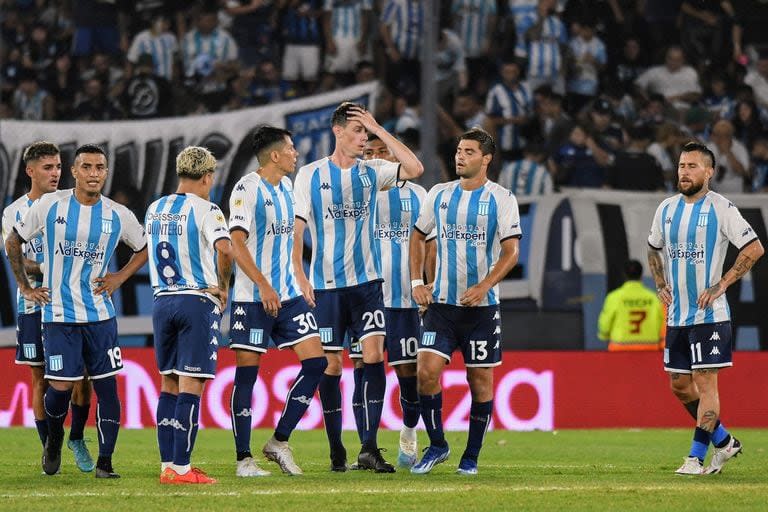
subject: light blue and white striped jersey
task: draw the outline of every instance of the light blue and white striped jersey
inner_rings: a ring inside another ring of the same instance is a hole
[[[538,0],[508,0],[508,12],[513,18],[516,30],[518,34],[525,25],[529,27],[533,24],[528,24],[526,20],[531,17],[536,18],[537,14]]]
[[[209,65],[219,62],[232,61],[238,59],[238,47],[233,37],[225,30],[216,27],[210,34],[204,35],[195,29],[187,33],[182,42],[182,51],[185,69],[187,76],[193,76],[197,70],[196,67],[202,65],[198,60],[199,56],[207,55]]]
[[[380,255],[374,240],[375,216],[377,192],[395,186],[400,164],[379,159],[357,160],[354,166],[348,169],[340,169],[327,157],[299,168],[294,184],[294,192],[296,200],[295,215],[307,223],[313,246],[309,277],[314,289],[332,289],[354,286],[381,279]]]
[[[421,40],[423,36],[424,11],[422,3],[417,0],[388,0],[384,7],[381,17],[381,23],[389,27],[393,42],[401,57],[407,59],[420,59]]]
[[[148,261],[150,280],[155,295],[177,293],[203,295],[198,290],[219,286],[215,260],[216,252],[214,246],[217,241],[223,239],[229,240],[230,236],[223,213],[217,205],[190,193],[191,194],[172,194],[160,198],[150,205],[145,216],[145,227],[148,246]],[[217,298],[210,295],[204,295],[217,303]]]
[[[506,118],[531,115],[533,110],[533,96],[527,84],[519,83],[513,91],[502,83],[497,83],[490,90],[487,96],[485,110],[489,116]],[[526,142],[520,126],[512,124],[505,124],[500,127],[498,141],[501,150],[505,151],[522,149]]]
[[[409,262],[409,245],[411,229],[416,221],[427,194],[426,190],[419,185],[406,181],[402,187],[394,187],[386,191],[379,192],[377,196],[375,238],[381,254],[384,304],[386,308],[418,308],[411,294],[411,282]]]
[[[295,221],[293,185],[289,178],[284,177],[278,185],[274,186],[255,172],[251,172],[240,179],[235,186],[230,199],[230,215],[229,219],[230,231],[241,230],[247,233],[246,246],[253,257],[256,266],[269,281],[272,287],[280,297],[281,303],[296,297],[301,293],[296,283],[293,264],[291,256],[294,242],[294,225]],[[240,302],[262,302],[258,288],[238,265],[235,274],[234,300]]]
[[[14,225],[23,219],[24,216],[34,202],[25,194],[12,203],[2,211],[2,230],[3,250],[5,247],[5,243],[13,230]],[[43,249],[43,243],[42,234],[33,237],[24,244],[22,248],[22,254],[24,258],[34,261],[38,263],[42,263],[44,258]],[[21,293],[17,291],[17,314],[30,314],[40,310],[40,306],[33,302],[25,300]],[[32,276],[28,276],[31,285],[36,288],[42,286],[42,279]]]
[[[138,33],[133,40],[126,56],[127,60],[134,64],[138,62],[139,57],[143,54],[148,54],[152,55],[154,66],[154,70],[157,75],[165,78],[170,81],[173,81],[174,61],[175,56],[179,49],[178,43],[175,35],[170,32],[165,32],[156,36],[148,29]]]
[[[517,56],[528,58],[528,65],[527,78],[545,78],[554,79],[560,76],[563,66],[563,57],[559,46],[567,44],[568,38],[565,26],[556,16],[548,16],[543,23],[540,37],[536,39],[527,39],[525,33],[538,22],[538,15],[525,17],[518,33],[518,40],[515,52]]]
[[[583,62],[578,62],[567,83],[567,91],[584,95],[596,95],[598,90],[599,80],[598,76],[599,68],[594,64]],[[604,43],[595,35],[588,41],[579,36],[574,36],[569,43],[569,49],[572,56],[578,61],[582,60],[585,55],[591,55],[600,66],[606,65],[607,59],[607,55]]]
[[[373,8],[372,0],[324,0],[323,6],[323,10],[327,12],[331,12],[331,34],[333,38],[339,38],[360,40],[362,34],[362,29],[364,21],[363,15],[363,11],[369,11]]]
[[[681,193],[662,201],[656,211],[648,239],[649,246],[664,251],[666,279],[672,290],[673,301],[668,310],[667,324],[674,327],[713,323],[730,320],[730,312],[725,294],[717,298],[709,309],[704,310],[698,309],[697,302],[700,293],[720,281],[729,241],[740,249],[758,237],[733,203],[719,194],[711,191],[695,203],[686,203]]]
[[[112,257],[119,241],[123,241],[136,253],[145,247],[144,230],[132,212],[122,205],[102,196],[99,202],[91,206],[83,205],[76,200],[73,189],[67,189],[46,194],[33,204],[23,218],[14,228],[24,241],[30,240],[38,234],[42,234],[44,260],[43,283],[50,291],[51,301],[42,308],[42,322],[47,323],[86,323],[103,321],[115,317],[115,311],[111,298],[105,293],[95,295],[93,280],[106,274]]]
[[[453,0],[452,7],[452,12],[455,21],[454,29],[462,41],[467,57],[478,57],[483,56],[483,50],[486,42],[495,35],[488,33],[490,19],[497,14],[496,0]]]
[[[498,260],[501,252],[501,242],[510,238],[522,236],[517,200],[512,193],[496,183],[489,181],[476,190],[466,191],[461,188],[460,181],[456,181],[435,185],[429,192],[415,228],[427,236],[435,228],[437,248],[437,269],[433,295],[436,302],[460,306],[460,299],[467,289],[475,285],[487,276]],[[498,285],[489,290],[487,298],[479,306],[499,304]]]
[[[505,164],[499,174],[498,183],[509,190],[517,196],[525,196],[549,194],[553,192],[553,182],[550,174],[545,166],[527,158],[525,159],[509,162]]]

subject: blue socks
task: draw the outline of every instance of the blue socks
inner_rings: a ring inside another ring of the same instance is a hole
[[[480,452],[486,432],[490,423],[493,406],[493,400],[485,402],[472,402],[469,417],[469,428],[466,448],[462,457],[476,462]]]
[[[96,424],[98,433],[99,449],[99,457],[109,457],[113,454],[118,435],[121,416],[121,406],[117,391],[117,382],[115,376],[93,380],[93,386],[97,396],[97,403]]]
[[[327,366],[327,360],[324,356],[307,359],[301,362],[302,367],[294,383],[286,397],[285,406],[281,417],[275,430],[275,438],[279,441],[287,441],[291,434],[309,406],[325,370]]]
[[[442,393],[440,392],[434,395],[420,395],[421,412],[421,416],[423,420],[432,446],[439,447],[443,447],[447,445],[445,440],[442,422]]]
[[[160,392],[156,414],[157,432],[157,436],[161,462],[169,463],[173,461],[174,449],[174,425],[177,396],[173,394],[165,392]]]
[[[173,463],[178,466],[185,466],[190,464],[190,460],[195,441],[198,428],[198,424],[200,403],[200,397],[190,393],[179,393],[176,405],[175,417],[174,448]]]
[[[713,445],[717,448],[721,448],[727,445],[731,437],[729,433],[721,423],[718,419],[716,424],[715,429],[711,435],[711,441]]]
[[[236,450],[238,454],[250,453],[251,422],[252,414],[252,398],[253,388],[257,379],[259,366],[244,366],[236,368],[235,376],[230,405],[231,405],[232,427],[235,440]]]
[[[354,388],[352,398],[352,407],[357,431],[361,444],[363,440],[363,430],[365,419],[365,415],[362,396],[362,389],[363,367],[355,367],[353,372],[354,378]]]
[[[329,442],[330,448],[332,452],[343,448],[343,444],[341,439],[342,425],[342,400],[340,386],[341,376],[323,374],[319,384],[319,390],[323,411],[324,420],[326,432]]]
[[[44,401],[48,430],[48,435],[58,439],[63,439],[64,435],[64,430],[63,426],[69,409],[69,404],[72,394],[72,390],[62,391],[56,390],[53,386],[49,386],[44,395]]]
[[[69,436],[69,440],[79,440],[83,439],[84,429],[88,419],[90,408],[90,404],[82,406],[71,402],[72,419]]]
[[[364,363],[362,382],[362,395],[364,411],[362,444],[364,448],[371,449],[377,448],[377,435],[382,413],[386,386],[386,379],[384,361],[376,363]]]
[[[696,457],[703,462],[705,458],[710,440],[710,433],[696,426],[694,433],[693,439],[689,456],[692,457]]]
[[[418,424],[420,413],[419,397],[417,390],[417,376],[410,377],[398,377],[400,392],[400,402],[403,415],[403,422],[406,427],[413,428]]]

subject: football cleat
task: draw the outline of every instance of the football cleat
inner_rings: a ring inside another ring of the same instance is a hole
[[[198,468],[191,468],[191,470],[184,474],[179,474],[172,468],[168,467],[160,474],[160,484],[213,484],[217,482],[216,480],[206,475],[203,471]]]
[[[702,462],[696,457],[689,457],[684,458],[684,464],[678,468],[675,473],[679,475],[702,475],[704,470]]]
[[[346,449],[342,446],[338,449],[334,450],[332,449],[330,454],[331,464],[331,471],[336,472],[346,472],[348,469],[347,462]]]
[[[111,469],[112,468],[107,469],[103,469],[96,466],[95,478],[106,479],[117,479],[122,477]]]
[[[385,461],[382,455],[383,449],[380,448],[370,449],[363,448],[358,456],[358,463],[359,469],[373,470],[377,473],[395,473],[395,467]]]
[[[78,440],[67,440],[67,447],[73,451],[75,462],[79,470],[83,472],[90,472],[94,470],[95,464],[88,449],[84,439],[80,439]]]
[[[399,467],[406,468],[410,468],[416,463],[418,450],[418,443],[415,429],[403,427],[400,432],[398,457],[397,462]]]
[[[259,467],[252,457],[247,457],[237,462],[236,471],[236,477],[253,477],[270,476],[270,472]]]
[[[277,463],[280,467],[283,473],[293,476],[302,475],[304,471],[294,462],[292,450],[287,441],[283,442],[276,440],[273,436],[264,446],[262,452],[266,459]]]
[[[726,462],[732,458],[737,457],[742,451],[742,446],[738,439],[732,436],[730,440],[723,448],[715,448],[709,466],[704,471],[705,474],[715,474],[720,473]]]
[[[457,469],[456,473],[462,475],[473,476],[478,474],[477,463],[476,461],[466,458],[462,458]]]
[[[61,463],[61,452],[63,441],[63,435],[60,436],[56,436],[49,434],[44,448],[42,460],[42,465],[44,472],[48,475],[53,475],[59,472]]]
[[[430,472],[434,466],[447,460],[450,454],[450,447],[446,444],[445,446],[441,447],[430,446],[424,449],[424,454],[420,462],[419,462],[411,468],[411,473],[416,474],[426,474]]]

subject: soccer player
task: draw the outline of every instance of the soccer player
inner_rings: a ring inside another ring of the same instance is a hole
[[[216,160],[208,149],[189,145],[176,156],[176,167],[179,183],[175,193],[161,198],[150,205],[145,215],[145,227],[148,246],[150,279],[154,291],[153,324],[156,360],[162,379],[157,409],[157,434],[161,460],[160,484],[213,484],[216,480],[190,464],[198,427],[200,400],[206,380],[215,378],[219,329],[222,311],[226,307],[232,263],[230,236],[224,216],[219,207],[207,200],[213,184]]]
[[[660,300],[668,306],[666,344],[664,352],[664,366],[670,377],[672,391],[696,422],[691,451],[676,474],[690,475],[719,473],[726,462],[740,453],[743,445],[720,424],[720,405],[718,391],[718,369],[732,366],[732,347],[730,313],[725,294],[728,287],[742,277],[764,253],[763,246],[754,231],[731,202],[708,188],[716,165],[714,154],[704,145],[690,141],[682,148],[678,168],[678,194],[664,200],[657,208],[648,239],[648,260]],[[740,250],[732,267],[723,275],[722,270],[729,242]],[[706,470],[703,465],[710,440],[716,449]]]
[[[236,351],[237,366],[231,400],[232,423],[237,453],[237,476],[246,477],[269,474],[256,465],[250,452],[251,416],[252,395],[262,354],[266,353],[270,338],[279,349],[291,348],[300,360],[302,367],[286,397],[283,412],[274,433],[262,450],[265,457],[277,463],[287,475],[300,475],[304,473],[294,460],[288,439],[311,402],[327,364],[314,317],[296,282],[292,259],[294,226],[295,222],[293,184],[288,176],[294,172],[298,154],[287,130],[269,126],[259,127],[253,137],[253,150],[259,161],[259,169],[246,175],[238,181],[230,198],[230,226],[234,256],[237,265],[230,331],[230,347]]]
[[[487,179],[487,170],[495,151],[495,141],[483,129],[475,128],[464,133],[460,138],[455,156],[456,168],[459,180],[437,185],[430,190],[412,233],[410,249],[410,271],[412,276],[421,276],[424,259],[424,243],[428,233],[435,229],[437,237],[437,270],[433,291],[419,279],[412,280],[413,299],[420,305],[428,307],[423,318],[423,333],[418,350],[418,382],[421,414],[431,443],[420,461],[410,469],[413,474],[426,474],[437,464],[446,461],[450,453],[442,427],[442,396],[440,382],[442,371],[456,349],[462,352],[472,398],[467,445],[458,467],[458,474],[477,475],[477,461],[485,433],[490,423],[493,405],[493,368],[501,363],[499,293],[497,285],[517,263],[519,240],[522,236],[517,201],[512,193]]]
[[[44,378],[44,353],[42,337],[41,307],[33,301],[27,301],[21,293],[17,291],[17,333],[16,364],[29,366],[32,377],[32,401],[35,423],[41,443],[44,447],[48,436],[48,428],[43,401],[47,383]],[[56,191],[61,173],[60,151],[57,145],[46,141],[38,141],[26,148],[22,158],[25,164],[25,170],[31,181],[29,192],[16,200],[2,212],[2,238],[5,243],[12,232],[14,224],[21,220],[34,202],[44,194]],[[83,437],[83,431],[89,415],[91,392],[90,383],[84,379],[75,383],[71,400],[72,422],[67,446],[73,451],[76,464],[82,472],[92,472],[95,465]],[[23,245],[24,263],[28,276],[32,278],[32,286],[36,288],[42,286],[42,272],[40,265],[44,260],[42,235],[38,234]]]
[[[364,365],[362,382],[365,423],[363,445],[358,458],[358,467],[379,472],[394,472],[394,467],[385,461],[377,444],[377,433],[382,411],[386,383],[383,356],[385,325],[379,251],[374,238],[377,192],[395,186],[397,180],[414,179],[422,174],[423,167],[415,155],[403,144],[385,130],[362,105],[344,102],[333,112],[331,124],[335,139],[334,154],[304,166],[298,172],[295,181],[296,209],[295,239],[303,241],[304,229],[308,226],[312,240],[311,283],[302,266],[302,243],[295,244],[293,250],[294,269],[299,287],[310,306],[315,307],[315,314],[328,364],[319,386],[325,423],[330,445],[331,470],[346,471],[346,452],[341,439],[341,394],[339,386],[342,370],[342,350],[346,331],[361,343]],[[364,162],[360,160],[369,132],[378,136],[391,150],[398,163],[377,159]]]
[[[108,174],[106,154],[100,146],[88,144],[77,148],[72,169],[76,188],[46,194],[33,204],[21,221],[17,222],[6,244],[10,262],[20,291],[26,300],[41,304],[45,353],[45,378],[50,382],[43,399],[49,430],[41,464],[45,473],[51,476],[59,471],[64,433],[63,426],[67,413],[74,383],[88,375],[98,398],[97,419],[99,450],[95,474],[96,478],[119,478],[112,468],[112,456],[119,431],[120,409],[116,377],[123,367],[117,335],[116,313],[111,298],[112,293],[146,262],[146,249],[142,227],[128,209],[100,194]],[[23,263],[22,245],[39,234],[43,237],[43,286],[33,287],[29,282]],[[124,267],[114,274],[107,271],[117,243],[121,240],[136,252]]]

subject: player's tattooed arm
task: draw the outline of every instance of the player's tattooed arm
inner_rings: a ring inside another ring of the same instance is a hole
[[[716,284],[708,288],[701,293],[697,301],[698,307],[704,309],[709,308],[717,298],[724,294],[729,286],[743,277],[753,266],[758,259],[763,256],[764,250],[760,241],[756,239],[741,249],[734,264]]]
[[[647,255],[649,268],[653,277],[656,286],[658,298],[667,306],[672,303],[672,295],[670,286],[666,282],[664,267],[661,251],[649,246]]]
[[[6,251],[12,271],[16,279],[18,288],[20,292],[26,299],[42,305],[50,301],[48,288],[43,287],[33,288],[30,284],[25,266],[25,259],[22,253],[22,245],[23,241],[19,235],[14,231],[9,236],[6,242]]]
[[[226,308],[234,258],[231,244],[229,240],[221,239],[214,244],[217,251],[217,267],[218,297],[221,302],[221,311]]]
[[[40,264],[33,260],[26,258],[24,260],[24,267],[26,272],[28,276],[32,276],[36,278],[41,278],[43,275]]]

